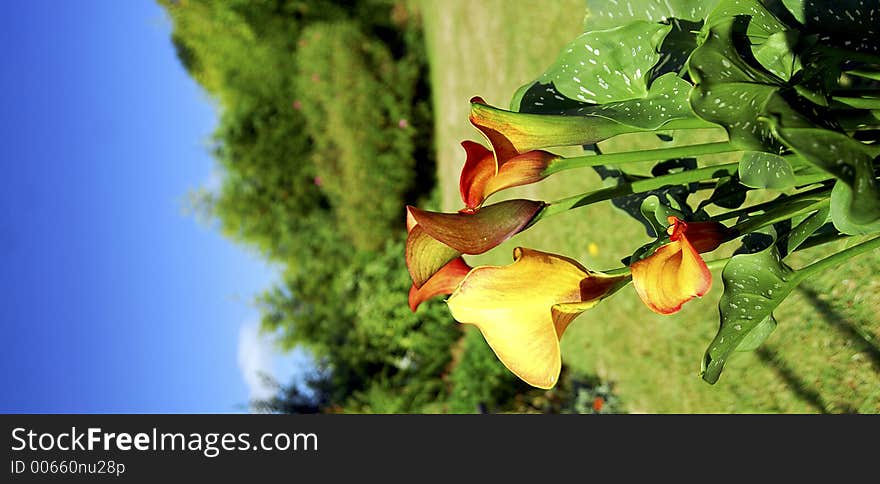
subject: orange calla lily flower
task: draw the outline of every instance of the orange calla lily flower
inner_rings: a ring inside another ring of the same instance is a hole
[[[413,220],[408,223],[411,227],[406,244],[406,263],[414,284],[418,288],[450,261],[463,254],[480,254],[495,247],[527,227],[546,204],[542,202],[521,199],[509,200],[486,206],[474,213],[443,213],[421,210],[411,206],[407,207],[408,215]]]
[[[653,311],[660,314],[671,314],[680,310],[683,304],[696,297],[701,297],[710,290],[712,281],[711,273],[699,253],[713,251],[725,240],[728,231],[725,226],[716,222],[684,222],[671,215],[667,220],[671,224],[667,230],[671,242],[660,247],[651,255],[630,265],[634,286],[640,298]]]
[[[460,322],[475,325],[503,364],[521,379],[533,386],[546,389],[554,386],[558,380],[561,368],[560,339],[571,322],[584,311],[592,307],[624,285],[630,276],[613,276],[589,271],[572,259],[558,255],[518,247],[514,252],[514,263],[506,266],[484,266],[473,269],[458,286],[447,302],[453,317]]]
[[[472,268],[461,257],[457,257],[445,265],[438,272],[434,274],[420,287],[412,285],[409,293],[408,300],[410,308],[414,313],[422,302],[439,295],[446,295],[451,294]]]
[[[494,153],[480,144],[472,141],[465,141],[461,143],[466,153],[466,161],[463,167],[460,178],[460,191],[462,199],[466,207],[462,212],[475,212],[490,195],[504,189],[536,182],[545,178],[544,171],[558,156],[548,152],[535,150],[507,158],[501,157],[497,160]]]

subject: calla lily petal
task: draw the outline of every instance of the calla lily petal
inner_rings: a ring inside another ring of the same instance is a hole
[[[406,213],[406,227],[408,235],[417,224],[417,222],[413,216],[409,206],[407,206]]]
[[[420,225],[416,224],[408,234],[405,249],[406,264],[415,288],[419,288],[451,261],[460,256],[461,252],[438,241],[426,233]]]
[[[688,240],[698,253],[710,252],[718,248],[721,244],[727,240],[730,230],[725,226],[717,222],[683,222],[675,217],[668,217],[668,220],[671,225],[667,232],[670,236],[671,241],[680,238],[677,234],[686,235]]]
[[[448,263],[419,288],[413,285],[409,292],[408,302],[411,310],[415,312],[421,303],[435,296],[442,295],[451,294],[472,268],[459,256]]]
[[[715,222],[696,222],[686,223],[674,217],[668,217],[671,225],[668,229],[670,243],[663,245],[648,257],[634,263],[630,267],[636,292],[645,304],[653,311],[660,314],[671,314],[680,310],[683,304],[696,297],[701,297],[711,289],[712,278],[711,273],[699,253],[714,250],[723,242],[728,231],[726,227]]]
[[[520,154],[537,149],[558,146],[593,144],[620,134],[632,131],[633,129],[617,123],[610,123],[607,119],[595,116],[570,116],[523,113],[504,110],[488,105],[482,98],[474,97],[471,101],[470,121],[487,139],[492,145],[499,167],[507,160]]]
[[[629,276],[610,276],[589,271],[575,261],[566,257],[518,247],[514,252],[515,263],[507,266],[487,266],[474,268],[459,285],[447,302],[454,319],[477,326],[494,352],[507,368],[530,385],[541,388],[551,388],[557,383],[561,367],[561,357],[559,341],[568,325],[582,312],[615,291],[625,283]]]
[[[462,199],[466,207],[463,212],[474,213],[489,196],[504,189],[536,182],[545,178],[544,171],[558,156],[545,151],[536,150],[517,155],[504,161],[501,165],[497,166],[493,152],[473,141],[463,141],[462,146],[465,150],[467,158],[460,177],[460,191]]]
[[[686,238],[662,246],[650,256],[631,265],[634,286],[640,298],[653,311],[660,314],[671,314],[680,310],[683,304],[698,296],[704,295],[711,287],[711,274],[705,263]]]
[[[551,162],[559,158],[558,156],[548,152],[539,150],[534,150],[522,154],[508,160],[498,169],[498,173],[489,180],[484,191],[484,198],[503,189],[519,186],[536,182],[545,178],[544,172]]]
[[[485,192],[486,185],[496,174],[497,170],[495,158],[491,151],[478,143],[468,140],[461,143],[466,153],[466,160],[461,172],[459,185],[461,197],[467,209],[471,211],[479,207],[487,196]]]
[[[543,202],[520,199],[514,199],[486,206],[475,213],[442,213],[426,211],[412,207],[408,208],[422,230],[436,240],[464,254],[480,254],[495,247],[525,228],[545,205]]]

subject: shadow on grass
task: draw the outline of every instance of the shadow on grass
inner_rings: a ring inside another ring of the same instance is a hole
[[[880,346],[873,342],[871,336],[864,333],[858,326],[847,318],[826,301],[821,298],[818,292],[809,287],[802,286],[798,289],[826,323],[833,328],[842,336],[850,340],[859,351],[867,355],[876,371],[880,372]],[[837,409],[829,411],[827,404],[820,394],[809,386],[774,350],[764,346],[756,351],[758,358],[769,367],[773,369],[797,397],[821,413],[841,412],[846,413],[857,413],[856,409],[850,406],[837,403]]]
[[[880,374],[880,346],[873,342],[870,336],[861,331],[857,325],[850,321],[843,315],[832,307],[828,302],[820,298],[818,293],[814,289],[807,287],[799,287],[798,290],[802,293],[821,316],[826,323],[836,330],[844,337],[850,340],[859,350],[867,355],[871,361],[875,370]]]
[[[775,372],[783,381],[797,398],[814,408],[818,412],[823,414],[836,413],[852,414],[859,413],[857,409],[847,404],[836,402],[830,411],[827,404],[817,390],[811,389],[807,382],[800,377],[774,350],[764,346],[755,351],[761,361]]]
[[[764,346],[756,350],[756,354],[760,360],[775,372],[776,372],[789,388],[798,398],[812,407],[821,413],[829,413],[826,409],[826,405],[820,394],[816,391],[808,387],[807,383],[802,379],[779,357],[775,351]]]

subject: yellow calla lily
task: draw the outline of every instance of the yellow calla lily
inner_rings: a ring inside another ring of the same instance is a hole
[[[568,257],[518,247],[514,252],[514,263],[506,266],[484,266],[473,269],[458,286],[447,302],[453,317],[460,322],[477,326],[496,355],[508,369],[530,385],[547,390],[557,383],[561,368],[560,339],[570,323],[580,314],[625,285],[630,276],[613,276],[590,271]]]

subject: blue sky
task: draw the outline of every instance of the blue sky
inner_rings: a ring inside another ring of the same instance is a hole
[[[253,296],[271,285],[276,273],[251,252],[224,239],[217,231],[183,212],[187,192],[218,178],[207,147],[216,121],[215,107],[179,64],[170,41],[170,25],[161,8],[152,2],[107,0],[75,2],[31,1],[6,3],[0,38],[4,66],[0,75],[0,258],[0,323],[3,329],[0,377],[0,412],[241,412],[254,389],[253,371],[269,369],[285,380],[301,360],[273,356],[267,340],[256,335],[257,310],[252,305]]]

